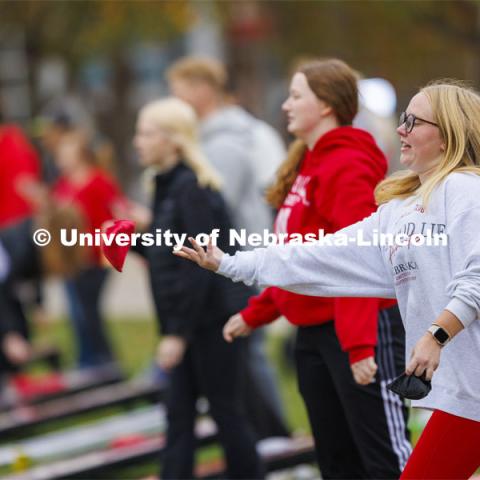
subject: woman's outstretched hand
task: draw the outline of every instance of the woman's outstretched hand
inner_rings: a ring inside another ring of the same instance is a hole
[[[224,253],[221,249],[213,245],[210,238],[206,250],[197,243],[193,237],[188,238],[194,249],[184,246],[178,249],[174,249],[173,254],[180,257],[193,261],[203,268],[216,272],[218,269]]]
[[[237,337],[242,336],[248,336],[252,332],[252,328],[244,321],[243,317],[239,312],[229,318],[223,329],[223,335],[225,340],[230,343]]]

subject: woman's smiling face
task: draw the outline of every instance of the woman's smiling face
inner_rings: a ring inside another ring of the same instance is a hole
[[[406,111],[407,114],[414,114],[417,118],[411,132],[407,133],[405,124],[400,125],[397,130],[401,143],[401,149],[400,162],[407,168],[418,174],[421,178],[429,175],[438,165],[445,149],[445,145],[438,126],[420,120],[420,118],[435,123],[433,112],[428,98],[424,93],[420,92],[412,98]]]

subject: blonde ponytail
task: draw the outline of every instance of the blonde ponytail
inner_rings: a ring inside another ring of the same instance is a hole
[[[177,142],[183,161],[196,175],[199,185],[203,187],[210,187],[211,189],[219,191],[222,186],[222,181],[219,175],[216,171],[210,164],[200,148],[198,142],[193,142],[186,138],[182,138]]]

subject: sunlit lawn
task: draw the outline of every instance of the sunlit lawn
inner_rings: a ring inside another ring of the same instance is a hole
[[[115,353],[125,373],[130,377],[146,373],[151,365],[153,355],[158,339],[158,332],[153,320],[136,318],[120,318],[108,320],[108,329]],[[296,390],[293,372],[286,368],[282,352],[282,338],[276,336],[269,338],[267,347],[269,356],[274,364],[280,366],[276,370],[279,376],[281,391],[290,425],[293,431],[302,432],[308,432],[308,425],[303,405]],[[36,344],[43,344],[56,345],[61,351],[64,368],[69,369],[74,368],[75,348],[72,333],[69,323],[65,320],[61,320],[36,327],[34,336]],[[28,431],[28,435],[36,435],[92,421],[110,415],[126,411],[120,407],[115,407],[110,409],[84,414],[72,419],[64,419]],[[157,473],[158,467],[157,462],[120,469],[108,473],[108,478],[138,478],[145,475]],[[219,449],[215,447],[202,448],[198,455],[200,461],[219,456]]]
[[[153,320],[130,318],[109,320],[108,327],[116,355],[126,374],[131,377],[145,373],[151,365],[153,354],[158,338],[157,330]],[[278,335],[270,335],[268,342],[268,354],[277,371],[286,412],[292,431],[299,432],[308,432],[308,424],[304,407],[296,389],[294,372],[288,366],[283,351],[283,338]],[[65,368],[72,368],[74,363],[75,349],[71,329],[67,321],[56,321],[36,329],[35,342],[57,345],[61,350]],[[86,414],[73,419],[60,420],[45,427],[39,427],[31,432],[37,435],[52,430],[57,430],[69,426],[93,421],[104,416],[126,411],[120,407]],[[110,472],[105,478],[139,478],[146,475],[157,473],[158,467],[156,461],[150,463],[124,468]],[[208,459],[219,455],[219,449],[215,447],[203,448],[199,455],[199,459]],[[413,422],[414,432],[414,439],[418,437],[420,427]]]

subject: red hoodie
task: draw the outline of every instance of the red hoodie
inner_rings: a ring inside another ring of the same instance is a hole
[[[387,161],[370,134],[362,130],[351,127],[341,127],[330,131],[321,137],[312,150],[305,153],[298,176],[278,213],[275,223],[275,233],[317,233],[322,228],[326,234],[332,233],[363,219],[375,211],[374,188],[384,177],[387,170]],[[374,348],[377,342],[377,318],[379,309],[387,308],[397,303],[391,300],[356,298],[328,298],[307,296],[291,293],[271,286],[261,294],[250,299],[249,304],[241,313],[246,323],[254,328],[271,322],[283,314],[292,324],[303,326],[319,325],[335,318],[335,327],[342,349],[349,352],[350,364],[374,355]]]

